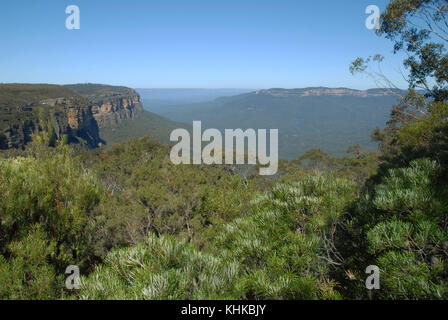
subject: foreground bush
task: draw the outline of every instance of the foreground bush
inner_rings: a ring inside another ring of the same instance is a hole
[[[185,240],[179,240],[167,235],[159,237],[150,233],[145,241],[131,248],[126,248],[112,251],[108,256],[103,265],[99,266],[88,278],[83,278],[81,282],[80,299],[87,299],[220,299],[230,299],[235,296],[234,289],[235,280],[239,272],[239,263],[227,261],[199,251]]]
[[[441,168],[437,161],[426,159],[419,159],[411,162],[408,168],[390,169],[380,184],[376,185],[371,193],[366,193],[358,204],[355,214],[351,231],[358,235],[353,238],[359,242],[360,246],[352,248],[353,253],[358,249],[357,258],[353,262],[364,268],[368,265],[376,265],[380,268],[381,284],[381,289],[374,292],[377,298],[394,299],[448,299],[448,237],[447,220],[448,208],[446,182],[440,180]],[[360,259],[364,260],[364,266],[359,265]],[[366,254],[361,258],[359,252]]]
[[[174,239],[164,235],[158,237],[152,234],[143,242],[132,248],[119,249],[110,253],[104,264],[98,267],[95,272],[82,281],[81,297],[87,299],[216,299],[220,298],[239,299],[332,299],[341,297],[335,289],[336,283],[330,279],[331,264],[337,264],[338,254],[335,250],[331,238],[347,203],[351,201],[355,194],[355,186],[347,181],[328,176],[314,175],[294,184],[279,185],[264,196],[254,201],[247,215],[237,218],[232,222],[224,225],[210,248],[210,253],[201,252],[183,240]]]
[[[330,175],[313,174],[296,183],[278,185],[269,192],[255,200],[248,216],[239,218],[226,226],[218,238],[218,244],[223,256],[240,261],[245,272],[242,279],[244,285],[246,298],[268,299],[332,299],[341,297],[335,289],[336,284],[329,275],[332,268],[340,263],[338,252],[334,250],[333,236],[345,208],[355,197],[356,185]]]
[[[61,146],[56,149],[47,149],[38,156],[34,155],[0,160],[0,297],[17,299],[36,298],[53,298],[59,295],[63,287],[55,275],[64,273],[67,265],[76,265],[85,270],[97,260],[97,250],[93,235],[97,229],[95,209],[101,198],[101,192],[94,175],[82,167],[66,146]]]

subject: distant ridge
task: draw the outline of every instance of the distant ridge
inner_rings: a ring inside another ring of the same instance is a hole
[[[281,88],[277,88],[258,90],[253,93],[256,94],[262,94],[276,96],[302,96],[300,97],[309,96],[321,96],[325,95],[332,96],[355,96],[362,97],[385,96],[390,95],[394,93],[402,94],[406,91],[398,89],[379,88],[364,90],[360,90],[341,87],[342,88],[315,87],[306,87],[308,88],[285,89]]]
[[[365,90],[359,90],[347,88],[310,87],[290,89],[277,88],[256,90],[232,96],[220,97],[208,102],[152,106],[148,104],[157,113],[172,120],[190,124],[195,120],[201,120],[203,128],[232,129],[240,128],[269,129],[275,128],[279,129],[279,157],[289,159],[295,158],[312,148],[319,148],[333,156],[342,156],[351,145],[359,144],[366,150],[373,151],[377,149],[377,144],[370,139],[371,132],[377,127],[384,127],[389,118],[392,106],[400,102],[396,94],[403,95],[405,90],[393,90],[385,88],[376,88]]]
[[[254,91],[254,89],[205,89],[196,88],[192,89],[184,88],[159,89],[155,88],[137,88],[136,90],[140,95],[142,99],[151,103],[157,102],[165,104],[195,103],[210,101],[220,97],[229,96],[233,96]]]

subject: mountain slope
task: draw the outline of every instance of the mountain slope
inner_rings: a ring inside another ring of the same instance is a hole
[[[206,102],[213,100],[220,97],[233,96],[253,91],[253,89],[154,89],[156,88],[148,89],[137,89],[136,90],[139,94],[147,110],[158,114],[164,111],[166,107],[173,105]]]
[[[138,119],[123,121],[120,125],[113,127],[100,128],[100,138],[109,146],[119,142],[125,142],[133,138],[136,138],[144,136],[148,136],[163,143],[171,143],[169,139],[171,133],[174,129],[181,128],[190,129],[190,126],[186,124],[173,121],[166,118],[145,110],[142,113]]]
[[[387,123],[392,105],[398,102],[397,97],[384,89],[375,89],[364,91],[341,88],[332,89],[328,88],[306,88],[304,89],[278,89],[262,90],[230,97],[219,98],[210,102],[166,107],[162,115],[174,120],[189,123],[194,120],[202,120],[203,127],[223,129],[250,128],[279,129],[279,149],[280,157],[291,159],[312,148],[320,148],[334,156],[345,154],[346,148],[357,143],[367,150],[376,150],[376,144],[370,140],[370,133],[377,126],[382,127]]]

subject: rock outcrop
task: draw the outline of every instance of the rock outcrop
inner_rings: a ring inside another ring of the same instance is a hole
[[[138,94],[133,90],[128,88],[90,84],[62,86],[42,85],[23,85],[23,91],[19,85],[13,85],[0,85],[0,149],[22,148],[30,141],[32,133],[40,130],[49,124],[55,137],[59,139],[67,135],[69,143],[77,143],[94,149],[102,142],[99,135],[99,128],[115,127],[125,120],[138,118],[144,111]],[[67,96],[59,97],[54,97],[61,93]]]
[[[143,107],[141,103],[138,94],[135,95],[123,97],[114,98],[103,100],[96,102],[91,106],[91,110],[94,117],[99,127],[99,128],[112,127],[119,125],[123,120],[135,119],[139,117],[143,111]]]

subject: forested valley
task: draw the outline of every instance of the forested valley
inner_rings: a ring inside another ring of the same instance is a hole
[[[448,59],[445,36],[435,33],[435,25],[446,28],[448,11],[445,1],[412,1],[392,0],[382,18],[378,33],[394,42],[397,51],[404,50],[410,55],[404,63],[409,71],[409,89],[393,109],[386,127],[372,132],[372,139],[380,145],[377,152],[367,151],[356,145],[349,148],[345,157],[334,157],[314,148],[294,160],[281,160],[276,176],[260,176],[256,165],[173,165],[169,159],[170,146],[145,137],[91,150],[76,148],[64,138],[56,139],[43,118],[24,151],[12,149],[0,153],[0,299],[448,299]],[[370,66],[383,58],[378,55],[370,58],[357,58],[350,67],[351,72],[371,75]],[[366,290],[367,266],[378,266],[380,273],[380,290]],[[67,266],[77,266],[80,271],[79,289],[67,289]],[[410,20],[418,14],[431,18],[432,29],[412,27]]]

